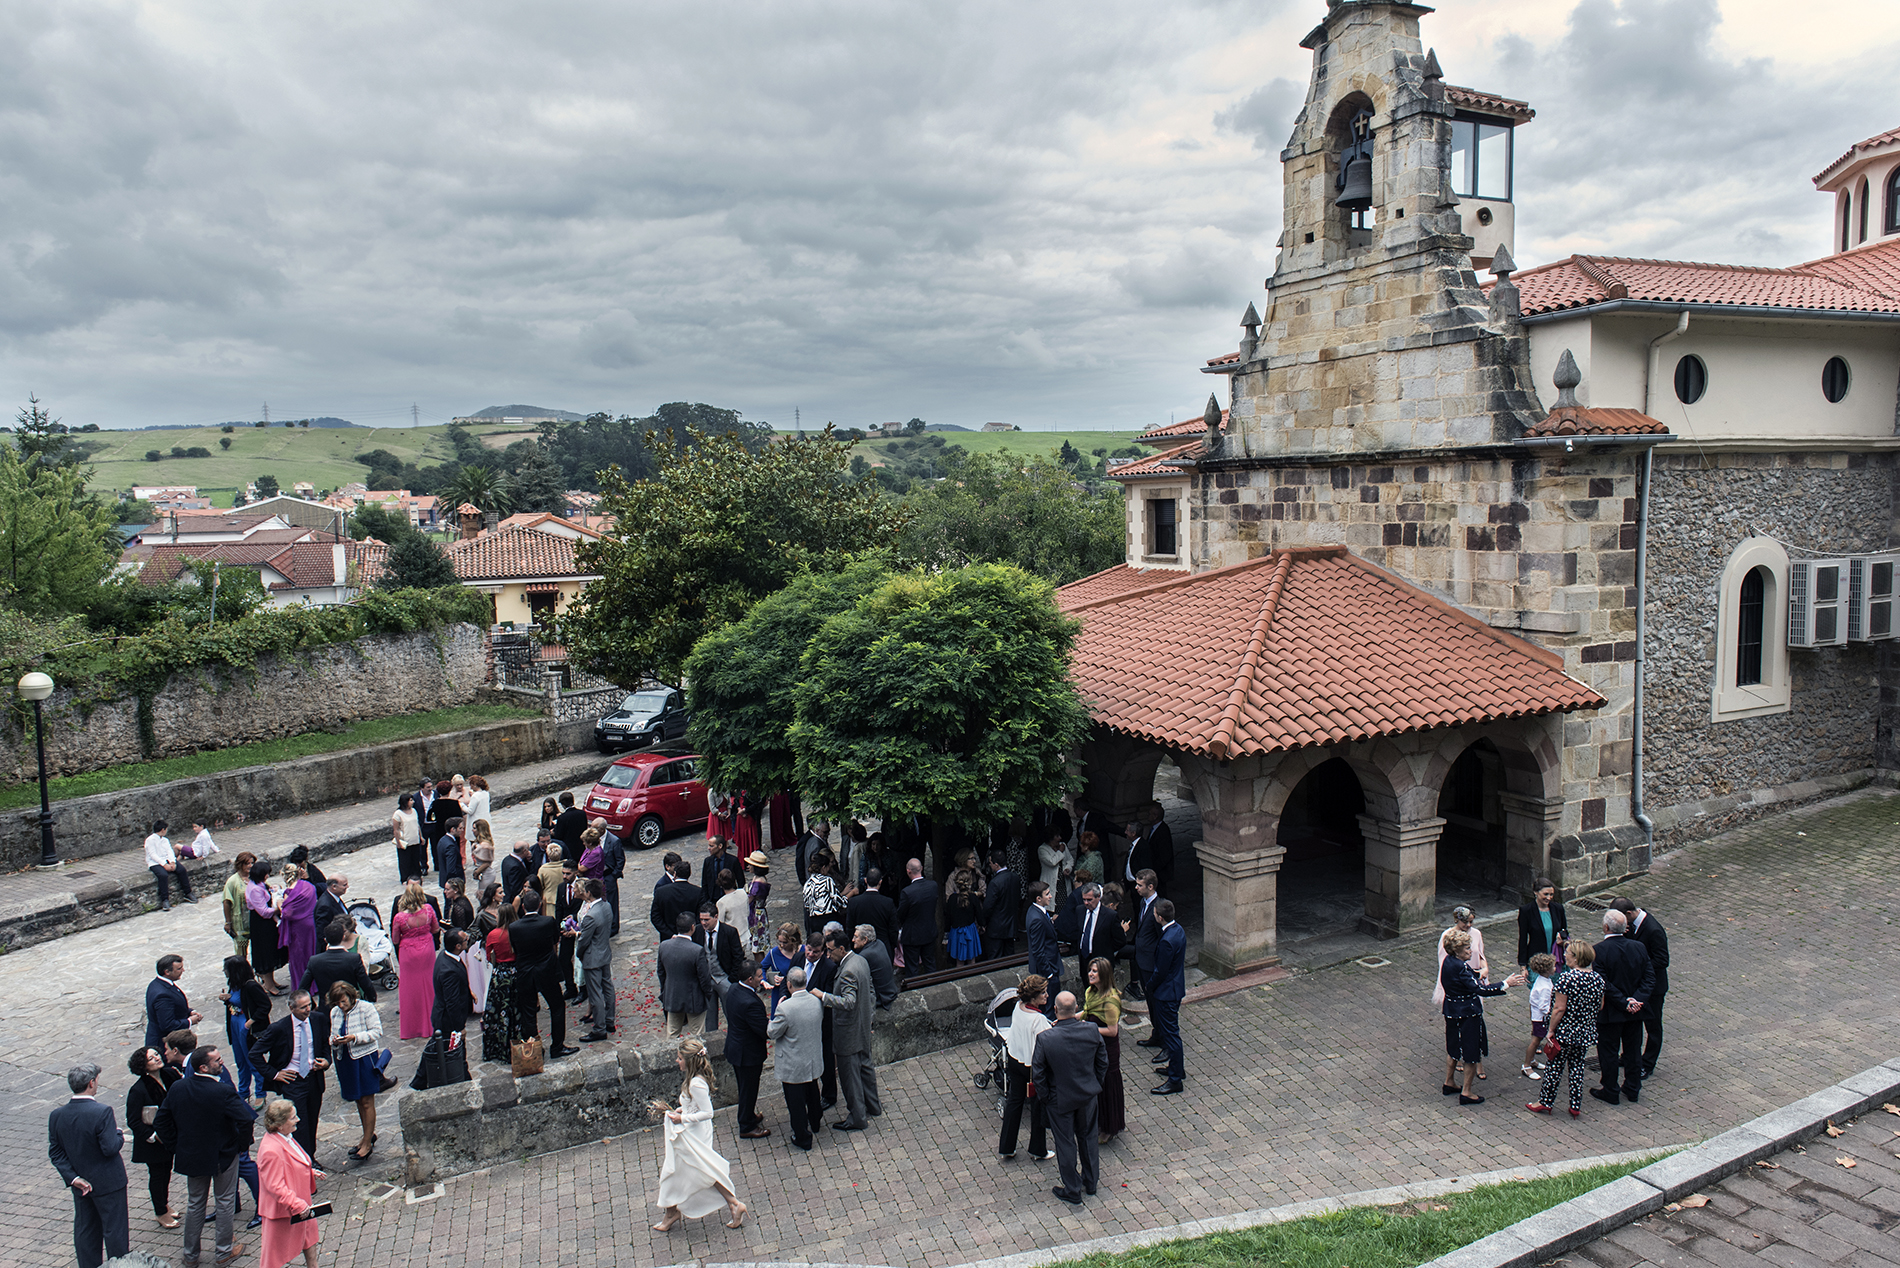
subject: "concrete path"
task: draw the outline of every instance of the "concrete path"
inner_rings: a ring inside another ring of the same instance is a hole
[[[753,1212],[742,1231],[699,1220],[668,1237],[648,1231],[661,1142],[646,1132],[449,1180],[438,1193],[404,1195],[338,1169],[324,1189],[339,1211],[323,1231],[326,1255],[343,1264],[410,1262],[427,1252],[460,1263],[656,1264],[794,1260],[921,1267],[960,1264],[1399,1184],[1699,1140],[1762,1114],[1900,1051],[1900,963],[1891,870],[1900,841],[1900,795],[1872,790],[1755,824],[1666,856],[1628,891],[1669,927],[1674,955],[1667,1050],[1640,1106],[1587,1104],[1580,1122],[1526,1114],[1531,1084],[1514,1073],[1525,1029],[1522,991],[1492,1006],[1490,1103],[1465,1110],[1438,1094],[1443,1030],[1429,1003],[1434,961],[1429,939],[1381,945],[1381,968],[1351,961],[1191,1004],[1184,1012],[1190,1077],[1184,1097],[1150,1098],[1145,1048],[1125,1047],[1129,1132],[1105,1150],[1102,1196],[1077,1209],[1052,1200],[1053,1164],[997,1160],[994,1100],[971,1086],[983,1052],[976,1044],[881,1069],[886,1113],[864,1134],[829,1133],[812,1156],[789,1149],[772,1087],[763,1101],[774,1136],[737,1141],[730,1111],[719,1116],[716,1137]],[[123,1052],[137,1040],[139,1000],[154,954],[213,925],[200,906],[0,957],[0,1089],[9,1094],[0,1112],[0,1183],[19,1200],[5,1240],[7,1261],[31,1268],[69,1263],[66,1203],[44,1158],[45,1113],[64,1096],[57,1073],[82,1054],[107,1065],[106,1099],[123,1103]],[[179,1244],[135,1205],[134,1245],[175,1259]],[[189,955],[187,989],[211,997],[216,938]],[[350,1132],[336,1113],[325,1114],[324,1156],[333,1163]]]

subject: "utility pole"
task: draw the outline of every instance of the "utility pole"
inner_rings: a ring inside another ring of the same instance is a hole
[[[412,403],[411,411],[412,413],[412,427],[419,427],[419,405]]]
[[[263,405],[263,420],[268,428],[270,420],[270,413],[267,400]]]

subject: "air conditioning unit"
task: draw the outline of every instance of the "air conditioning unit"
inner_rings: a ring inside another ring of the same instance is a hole
[[[1847,640],[1848,561],[1844,559],[1792,560],[1789,569],[1788,645],[1792,647],[1842,646]]]
[[[1900,555],[1884,554],[1851,559],[1849,563],[1848,607],[1848,638],[1852,641],[1880,641],[1895,638],[1895,564],[1900,561]]]

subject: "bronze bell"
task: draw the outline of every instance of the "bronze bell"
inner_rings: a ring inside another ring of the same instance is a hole
[[[1340,191],[1335,201],[1337,207],[1347,210],[1358,211],[1368,209],[1372,205],[1371,161],[1362,154],[1353,157],[1346,165]]]

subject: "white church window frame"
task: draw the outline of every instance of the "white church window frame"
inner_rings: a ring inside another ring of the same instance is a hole
[[[1720,577],[1717,622],[1717,653],[1712,695],[1712,721],[1719,722],[1784,713],[1791,711],[1791,682],[1787,638],[1789,561],[1786,550],[1771,537],[1750,537],[1739,544],[1731,554]],[[1742,586],[1747,576],[1758,568],[1763,572],[1764,590],[1761,605],[1761,681],[1755,685],[1737,683],[1741,629]]]

